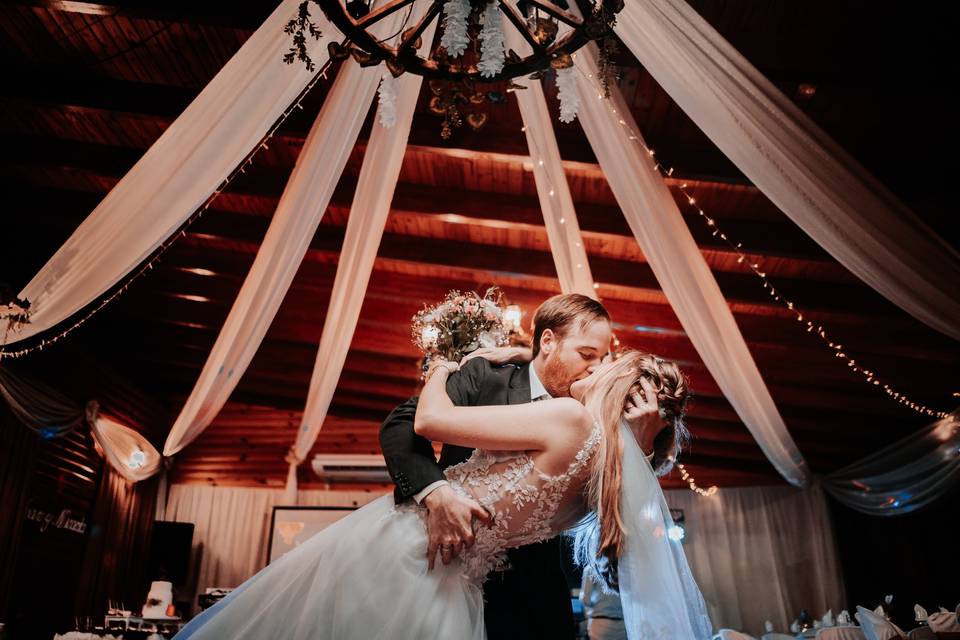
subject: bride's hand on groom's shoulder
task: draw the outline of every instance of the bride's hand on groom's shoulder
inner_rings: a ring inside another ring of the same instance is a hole
[[[485,524],[489,524],[491,517],[488,511],[475,501],[457,494],[449,485],[437,487],[422,500],[427,509],[427,529],[429,542],[427,552],[429,569],[433,569],[438,551],[444,564],[449,564],[463,549],[472,547],[474,541],[473,520],[476,519]]]
[[[532,350],[528,347],[516,346],[518,347],[504,347],[480,348],[463,357],[460,362],[461,366],[473,358],[481,357],[494,364],[506,364],[508,363],[521,364],[532,361]]]

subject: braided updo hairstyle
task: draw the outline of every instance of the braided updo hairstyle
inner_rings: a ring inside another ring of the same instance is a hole
[[[623,443],[620,433],[620,426],[627,401],[635,391],[643,395],[640,379],[647,379],[656,391],[658,404],[667,423],[654,438],[652,466],[657,476],[667,474],[673,466],[680,449],[689,439],[689,433],[684,420],[687,402],[691,394],[689,382],[676,363],[642,352],[630,350],[622,354],[616,361],[601,366],[591,376],[583,397],[584,406],[601,424],[603,436],[595,456],[586,488],[587,498],[594,514],[577,529],[574,554],[581,565],[590,567],[607,587],[615,581],[616,559],[622,553],[625,531],[620,509]]]
[[[667,425],[655,437],[653,445],[654,457],[651,464],[657,476],[665,475],[672,469],[678,453],[690,441],[690,434],[685,421],[686,405],[692,395],[688,379],[675,362],[665,360],[649,354],[643,354],[639,359],[637,366],[639,377],[645,377],[656,389],[658,403]],[[642,387],[638,383],[631,388],[631,393],[638,391],[642,397]]]

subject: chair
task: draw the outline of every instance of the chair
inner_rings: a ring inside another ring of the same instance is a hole
[[[945,612],[937,612],[929,615],[927,621],[930,629],[937,633],[960,632],[960,623],[955,613]]]
[[[906,638],[906,634],[898,627],[888,620],[872,611],[861,606],[857,606],[857,610],[854,617],[859,621],[864,634],[867,640],[894,640]]]
[[[914,629],[907,633],[908,640],[937,640],[937,635],[930,627],[925,626]]]
[[[781,633],[773,632],[764,634],[761,638],[761,640],[795,640],[795,636]]]
[[[720,640],[757,640],[754,637],[744,633],[730,629],[720,629],[717,635],[719,636]]]
[[[843,627],[835,627],[821,628],[816,635],[816,640],[866,640],[866,636],[860,627],[845,626]]]

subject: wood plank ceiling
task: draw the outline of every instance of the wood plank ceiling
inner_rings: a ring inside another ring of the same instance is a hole
[[[183,0],[99,3],[25,0],[0,5],[0,51],[6,76],[0,90],[5,232],[11,233],[0,257],[0,280],[19,290],[268,15],[274,3],[190,2]],[[815,472],[829,472],[915,430],[926,422],[847,370],[768,296],[758,281],[682,202],[677,186],[686,180],[703,208],[756,258],[775,283],[846,346],[846,351],[917,401],[950,410],[957,384],[959,346],[882,299],[813,243],[722,155],[627,52],[622,54],[622,88],[646,139],[674,174],[669,184],[737,319],[786,423]],[[377,426],[391,408],[416,391],[417,363],[406,320],[425,302],[437,301],[451,288],[482,290],[495,283],[529,314],[542,299],[558,291],[515,100],[491,107],[489,124],[479,133],[461,129],[445,142],[422,94],[393,206],[348,360],[315,452],[378,453]],[[940,81],[949,59],[946,17],[904,15],[902,9],[864,2],[695,0],[692,5],[766,75],[955,247],[959,236],[949,222],[947,163],[936,161],[947,109]],[[167,404],[174,417],[189,393],[252,261],[312,121],[330,82],[321,82],[254,164],[172,248],[159,266],[74,335]],[[345,226],[372,120],[370,116],[304,262],[262,347],[222,414],[194,444],[176,458],[174,481],[279,486],[285,478],[284,452],[293,440],[311,372]],[[621,342],[681,361],[698,393],[689,420],[696,439],[685,460],[700,484],[738,485],[781,482],[706,370],[671,309],[627,227],[579,125],[554,124],[600,294],[614,317]],[[803,99],[797,88],[804,83],[817,87],[814,96]],[[304,466],[301,482],[316,482]],[[665,484],[680,486],[676,473]]]

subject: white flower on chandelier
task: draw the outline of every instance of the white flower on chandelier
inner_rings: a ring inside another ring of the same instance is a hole
[[[556,76],[560,105],[560,112],[559,121],[566,123],[572,122],[577,116],[580,105],[580,98],[578,93],[574,67],[557,69]]]
[[[468,18],[471,10],[469,0],[447,0],[444,4],[443,32],[441,37],[440,44],[451,57],[458,57],[463,54],[469,44],[468,29]]]
[[[381,125],[385,128],[391,128],[396,124],[397,116],[397,107],[396,105],[398,93],[397,80],[386,67],[383,72],[378,90],[378,98],[379,102],[378,117]]]
[[[480,35],[481,58],[478,67],[481,77],[495,77],[503,68],[505,61],[504,38],[502,28],[498,3],[494,0],[486,6],[482,15],[483,25]]]

